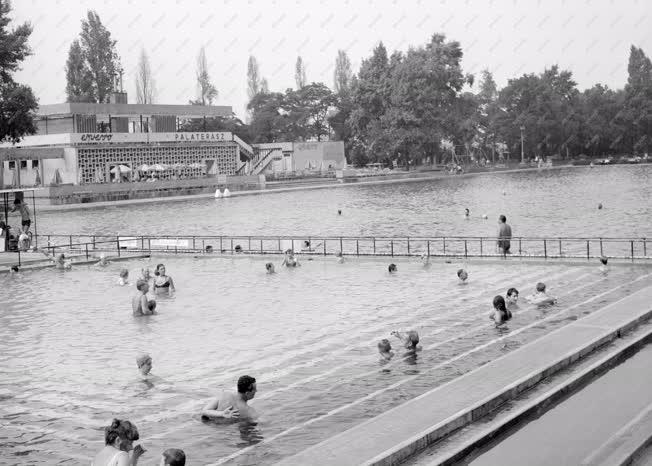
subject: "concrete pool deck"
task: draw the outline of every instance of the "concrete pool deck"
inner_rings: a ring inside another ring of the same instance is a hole
[[[284,460],[279,465],[390,465],[397,464],[459,428],[469,424],[546,378],[618,337],[652,316],[652,287],[647,287],[551,333],[452,381]]]

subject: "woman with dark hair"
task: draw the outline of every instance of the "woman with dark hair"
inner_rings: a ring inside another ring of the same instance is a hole
[[[154,291],[157,295],[160,291],[167,292],[171,297],[175,290],[174,283],[172,277],[166,275],[166,269],[164,264],[158,264],[155,271],[154,286]]]
[[[497,327],[501,325],[512,318],[512,313],[506,307],[505,299],[499,295],[494,298],[493,302],[494,310],[490,315],[490,319],[494,320]]]
[[[90,466],[136,466],[139,458],[146,451],[140,444],[133,448],[133,442],[139,439],[139,434],[136,426],[126,420],[114,419],[111,425],[105,428],[105,446],[95,457]],[[133,450],[132,455],[128,453]]]

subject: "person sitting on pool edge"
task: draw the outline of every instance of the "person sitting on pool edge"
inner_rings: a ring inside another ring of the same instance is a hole
[[[517,304],[519,293],[517,289],[512,287],[507,290],[506,297],[505,301],[506,301],[507,308],[514,308],[518,307]]]
[[[267,262],[265,266],[268,275],[269,274],[273,274],[275,273],[274,266],[272,262]]]
[[[457,275],[460,281],[460,284],[466,284],[466,280],[468,279],[468,274],[464,269],[460,269],[457,271]]]
[[[172,296],[175,291],[174,283],[172,277],[166,275],[166,269],[164,264],[158,264],[155,271],[154,286],[154,293],[163,292],[167,292],[169,296]]]
[[[112,424],[104,429],[105,443],[105,447],[97,453],[91,464],[93,466],[136,466],[139,458],[147,451],[141,445],[137,445],[134,449],[133,442],[139,439],[139,434],[136,426],[127,420],[113,419]],[[131,455],[128,453],[133,450]]]
[[[410,330],[403,333],[396,331],[391,332],[391,334],[399,339],[407,350],[413,352],[419,351],[423,348],[417,345],[420,341],[418,332],[414,330]]]
[[[540,305],[545,305],[552,304],[556,303],[557,299],[551,296],[546,293],[546,285],[540,281],[536,286],[536,292],[532,295],[525,298],[528,302],[533,304]]]
[[[244,419],[255,420],[257,417],[257,413],[247,402],[255,397],[257,390],[256,379],[247,375],[239,377],[237,384],[237,393],[231,392],[224,392],[206,405],[201,412],[202,419]]]
[[[494,298],[493,303],[494,310],[492,312],[489,317],[490,319],[494,320],[496,327],[501,325],[512,318],[512,313],[506,307],[505,299],[499,295]]]
[[[295,258],[293,249],[289,249],[285,251],[285,256],[281,266],[292,267],[296,267],[300,266],[299,261]]]
[[[163,452],[159,466],[185,466],[186,460],[186,456],[183,450],[174,448],[170,448]]]
[[[391,345],[390,341],[387,339],[383,339],[377,344],[380,357],[380,361],[383,362],[391,360],[394,355]]]
[[[133,316],[136,317],[154,314],[154,310],[156,305],[154,300],[148,301],[147,297],[147,293],[149,290],[149,285],[147,281],[143,279],[139,279],[136,284],[138,292],[132,299],[132,306]]]
[[[393,263],[388,266],[388,272],[391,274],[397,272],[397,268],[396,264]]]

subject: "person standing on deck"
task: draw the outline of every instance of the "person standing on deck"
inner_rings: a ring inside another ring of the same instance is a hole
[[[503,215],[499,215],[499,224],[498,239],[497,243],[499,251],[504,255],[510,253],[511,242],[510,242],[512,235],[511,227],[506,223],[506,217]]]
[[[14,206],[11,212],[16,212],[14,211],[19,210],[21,215],[22,220],[21,222],[21,226],[27,226],[29,230],[31,223],[30,212],[27,206],[28,205],[17,198],[14,202]]]

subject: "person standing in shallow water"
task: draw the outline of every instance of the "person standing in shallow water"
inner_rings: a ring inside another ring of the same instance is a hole
[[[512,233],[511,227],[506,223],[506,217],[503,215],[499,215],[499,222],[498,239],[497,243],[498,249],[504,256],[510,252]]]
[[[256,379],[247,375],[239,377],[237,384],[237,393],[231,392],[224,392],[218,397],[214,399],[205,406],[201,412],[202,419],[240,419],[255,420],[258,416],[256,412],[252,407],[248,405],[248,401],[254,398],[257,391]]]
[[[132,306],[133,316],[136,317],[154,314],[156,305],[154,300],[148,302],[147,293],[149,290],[149,285],[147,281],[143,279],[139,279],[136,284],[138,292],[132,299]]]
[[[139,458],[147,451],[140,445],[133,447],[133,442],[139,439],[139,434],[136,426],[127,420],[114,419],[109,427],[105,427],[105,447],[97,453],[90,466],[136,466]],[[130,456],[129,452],[132,452]]]

